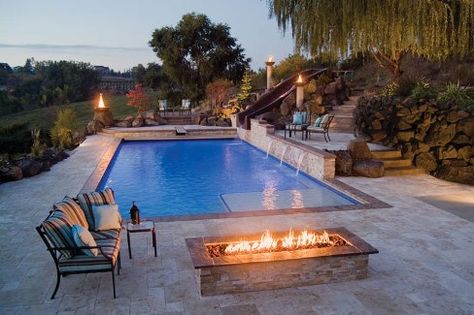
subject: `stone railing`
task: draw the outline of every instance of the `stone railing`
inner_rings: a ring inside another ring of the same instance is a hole
[[[273,125],[261,124],[256,120],[252,118],[250,130],[239,128],[237,130],[239,137],[263,151],[267,152],[276,158],[280,159],[296,168],[299,166],[300,171],[319,179],[324,179],[326,180],[335,178],[335,156],[329,153],[307,145],[276,135]]]

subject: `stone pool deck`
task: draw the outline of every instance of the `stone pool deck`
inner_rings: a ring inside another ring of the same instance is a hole
[[[133,261],[127,258],[125,236],[122,248],[123,269],[120,276],[116,277],[117,299],[112,298],[110,273],[69,276],[63,279],[55,300],[49,300],[55,281],[55,271],[53,262],[34,228],[47,214],[52,204],[67,194],[76,195],[97,165],[108,144],[113,138],[99,135],[90,137],[72,153],[70,158],[54,166],[51,171],[32,178],[0,185],[0,314],[110,314],[342,314],[473,314],[474,308],[474,223],[442,210],[419,199],[424,196],[460,194],[467,196],[474,196],[474,187],[446,182],[424,175],[370,179],[354,177],[338,179],[392,205],[392,208],[367,210],[279,215],[272,216],[157,223],[158,257],[154,257],[149,234],[133,235]],[[278,290],[200,298],[191,261],[184,239],[206,235],[220,236],[259,232],[267,228],[278,230],[309,227],[317,229],[344,226],[377,248],[380,253],[369,258],[369,279],[347,282]],[[474,197],[467,204],[474,205]]]

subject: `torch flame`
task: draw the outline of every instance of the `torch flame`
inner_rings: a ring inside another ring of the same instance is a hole
[[[268,62],[273,62],[273,57],[271,56],[270,55],[267,61]]]
[[[298,76],[297,83],[303,83],[303,80],[301,74]]]
[[[99,103],[98,104],[98,108],[105,108],[105,105],[103,100],[102,93],[100,93]]]

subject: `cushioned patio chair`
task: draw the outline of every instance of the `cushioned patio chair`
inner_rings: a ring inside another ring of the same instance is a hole
[[[286,134],[287,130],[289,133],[289,137],[292,137],[292,133],[295,132],[301,132],[301,137],[303,141],[304,139],[306,129],[310,124],[311,114],[310,112],[302,111],[295,111],[293,115],[293,119],[292,122],[285,125],[284,134],[284,138],[286,138]]]
[[[331,141],[329,134],[329,131],[330,125],[334,117],[334,115],[326,114],[324,115],[319,117],[315,120],[314,124],[307,127],[306,130],[306,139],[311,138],[311,133],[322,133],[326,142]]]
[[[121,262],[120,254],[121,238],[121,229],[113,229],[96,231],[94,228],[94,221],[92,207],[100,205],[111,205],[115,204],[115,199],[112,190],[108,188],[102,192],[94,192],[86,194],[80,194],[77,200],[66,196],[63,201],[54,205],[54,210],[52,210],[48,216],[36,229],[52,257],[56,267],[57,279],[56,285],[53,293],[50,299],[54,299],[59,287],[61,276],[73,274],[104,272],[111,272],[113,288],[113,296],[116,297],[114,270],[117,269],[117,273],[120,274]],[[89,230],[95,242],[96,246],[78,246],[73,234],[73,227],[79,226]],[[120,218],[119,225],[123,224]]]

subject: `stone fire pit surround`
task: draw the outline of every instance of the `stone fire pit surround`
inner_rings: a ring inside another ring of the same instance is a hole
[[[201,295],[206,296],[233,293],[237,293],[313,285],[325,283],[347,281],[367,278],[368,272],[368,255],[378,253],[378,250],[345,228],[336,228],[324,229],[330,234],[337,234],[349,244],[342,246],[292,250],[277,252],[249,254],[241,254],[229,256],[211,257],[205,244],[237,242],[243,239],[250,240],[259,239],[261,234],[224,237],[202,237],[185,239],[192,259]],[[274,237],[279,237],[284,235],[288,232],[273,232]],[[314,231],[322,233],[323,229]]]

